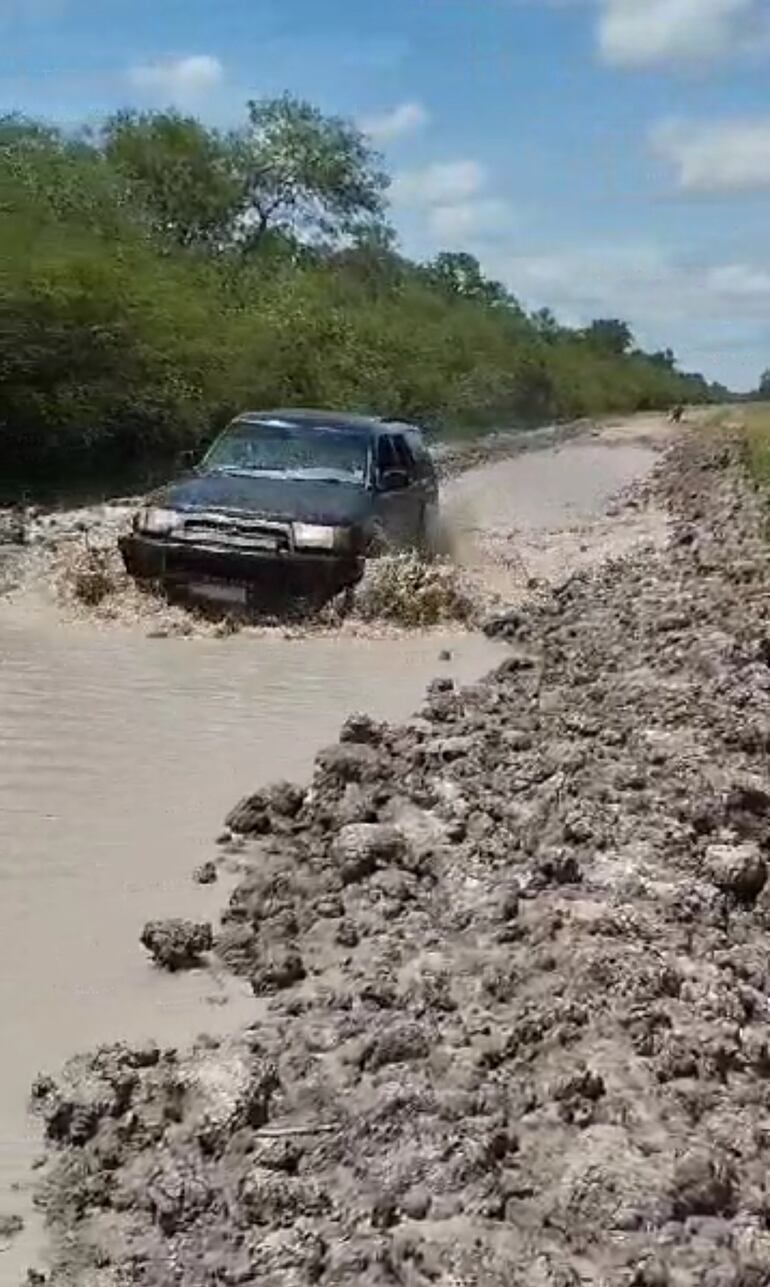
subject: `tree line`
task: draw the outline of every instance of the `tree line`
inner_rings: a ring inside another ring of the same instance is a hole
[[[547,309],[529,313],[505,286],[487,277],[472,254],[444,252],[425,264],[404,257],[388,219],[388,174],[365,138],[350,122],[324,115],[308,103],[287,96],[249,103],[242,127],[222,132],[178,112],[119,112],[91,131],[66,132],[51,124],[10,116],[0,118],[0,471],[4,476],[53,477],[123,466],[204,443],[232,414],[245,407],[280,405],[333,406],[415,419],[440,431],[663,408],[680,401],[724,400],[727,391],[679,368],[673,352],[642,353],[622,319],[598,319],[582,330],[566,327]]]

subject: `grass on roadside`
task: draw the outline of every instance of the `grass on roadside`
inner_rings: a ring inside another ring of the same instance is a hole
[[[770,405],[757,405],[746,408],[742,415],[745,441],[747,466],[753,478],[761,485],[770,488]]]

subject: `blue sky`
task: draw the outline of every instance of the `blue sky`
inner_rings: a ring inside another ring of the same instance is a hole
[[[117,106],[179,106],[221,125],[238,121],[245,99],[289,90],[361,123],[384,154],[393,177],[393,217],[407,252],[424,258],[442,248],[469,248],[531,308],[546,305],[571,324],[608,314],[629,319],[645,346],[673,345],[685,365],[741,388],[751,387],[770,360],[770,0],[385,0],[127,0],[0,0],[0,74],[3,108],[72,122],[92,120]]]

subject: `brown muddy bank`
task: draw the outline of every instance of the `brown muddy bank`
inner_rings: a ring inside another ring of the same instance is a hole
[[[108,1287],[389,1284],[497,1287],[764,1287],[770,1280],[770,1014],[770,887],[766,882],[770,827],[770,708],[769,577],[759,509],[727,445],[691,438],[672,448],[652,488],[673,519],[670,546],[569,577],[499,623],[514,651],[488,679],[467,689],[435,683],[418,718],[398,727],[354,717],[337,744],[319,754],[311,787],[259,791],[230,816],[230,829],[251,834],[240,881],[216,931],[215,951],[254,991],[254,1023],[238,1040],[201,1040],[193,1051],[114,1047],[73,1061],[57,1081],[40,1079],[34,1092],[52,1150],[39,1195],[58,1245],[51,1284]]]

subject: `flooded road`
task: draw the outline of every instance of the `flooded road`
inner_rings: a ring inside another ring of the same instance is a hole
[[[665,516],[647,509],[607,513],[607,502],[650,471],[656,459],[656,451],[643,440],[624,441],[620,425],[606,439],[571,442],[554,449],[501,460],[464,473],[452,481],[446,500],[455,560],[468,569],[484,588],[510,602],[523,592],[532,579],[549,582],[608,558],[621,556],[638,545],[665,539]]]
[[[214,917],[224,898],[221,886],[203,890],[191,882],[192,868],[213,856],[215,836],[235,799],[268,780],[305,778],[320,747],[335,738],[343,718],[356,709],[397,720],[418,707],[426,683],[439,672],[468,683],[500,659],[500,647],[475,634],[415,634],[381,638],[318,636],[288,641],[278,636],[157,640],[126,629],[105,630],[22,614],[11,604],[0,604],[0,1022],[5,1040],[0,1076],[0,1214],[22,1213],[28,1228],[0,1254],[0,1287],[18,1287],[24,1267],[37,1259],[41,1239],[29,1207],[30,1164],[40,1143],[24,1112],[29,1086],[37,1071],[57,1068],[73,1051],[111,1040],[153,1038],[170,1046],[187,1041],[201,1031],[228,1031],[251,1014],[248,992],[203,972],[170,978],[152,970],[137,941],[144,921],[171,915]],[[650,468],[655,454],[640,448],[582,445],[503,462],[452,482],[448,499],[472,562],[485,558],[485,541],[504,540],[506,524],[542,546],[544,530],[566,529],[600,511],[609,494]],[[442,648],[451,649],[451,662],[437,660]]]
[[[467,512],[482,531],[538,531],[560,529],[594,518],[602,509],[608,497],[646,473],[655,457],[649,447],[632,444],[613,446],[591,441],[566,444],[547,452],[525,455],[492,463],[462,474],[452,481],[447,499],[450,509],[460,513]]]
[[[306,777],[318,748],[335,738],[344,716],[360,708],[381,717],[406,717],[419,704],[426,682],[443,670],[466,682],[479,676],[500,654],[480,636],[421,636],[395,640],[308,639],[146,640],[130,634],[96,635],[86,627],[31,629],[0,614],[0,1006],[5,1051],[0,1072],[0,1212],[26,1207],[8,1185],[28,1179],[29,1164],[39,1146],[33,1126],[22,1130],[30,1080],[43,1068],[55,1069],[73,1051],[103,1041],[150,1037],[173,1046],[205,1030],[227,1030],[249,1013],[248,993],[225,995],[205,973],[169,977],[153,971],[137,941],[144,920],[172,915],[213,916],[223,900],[221,887],[203,891],[190,881],[193,867],[212,856],[223,818],[236,799],[267,779]],[[22,1238],[0,1260],[0,1283],[18,1283],[20,1277],[6,1277],[11,1257],[18,1264]],[[436,660],[442,646],[453,649],[452,664]]]

